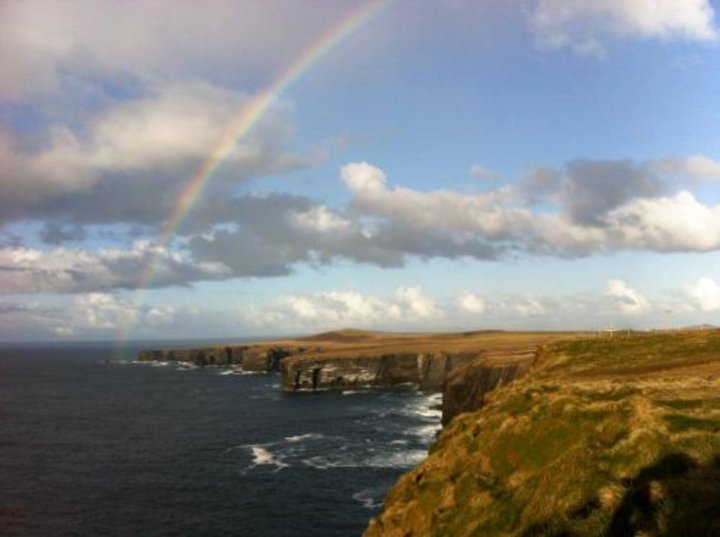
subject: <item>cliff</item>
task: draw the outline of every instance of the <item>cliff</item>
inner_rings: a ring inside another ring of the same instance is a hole
[[[557,333],[528,333],[472,332],[449,334],[414,334],[360,333],[356,331],[342,331],[313,337],[315,343],[322,341],[323,345],[313,351],[290,357],[282,361],[282,389],[289,392],[314,391],[360,387],[386,387],[407,384],[429,391],[441,391],[448,378],[455,378],[450,395],[453,413],[477,407],[478,402],[463,399],[467,373],[452,377],[454,371],[467,367],[474,371],[483,364],[493,367],[481,388],[470,389],[474,398],[498,385],[519,377],[532,365],[537,347],[548,342],[577,336]],[[495,366],[507,368],[502,371]]]
[[[238,367],[245,371],[260,372],[275,371],[279,370],[281,361],[286,357],[307,352],[308,348],[298,345],[287,344],[280,346],[273,344],[254,344],[239,346],[216,346],[195,348],[175,349],[147,350],[140,351],[137,359],[141,362],[176,362],[193,364],[197,366]]]
[[[559,536],[683,536],[720,535],[720,330],[655,334],[631,334],[623,338],[562,341],[546,345],[524,376],[504,385],[528,360],[503,364],[478,363],[451,373],[445,391],[455,400],[448,414],[480,405],[477,410],[456,415],[445,428],[425,461],[403,476],[388,493],[383,512],[369,524],[365,536]]]
[[[471,362],[477,357],[475,352],[454,354],[434,353],[388,353],[380,351],[376,354],[361,355],[357,356],[344,354],[339,356],[325,355],[296,356],[283,361],[281,366],[283,390],[292,392],[303,391],[317,391],[333,389],[346,389],[354,387],[387,387],[410,384],[428,391],[437,391],[441,389],[447,373],[457,367]]]
[[[512,357],[519,347],[531,347],[570,336],[566,334],[485,332],[472,332],[444,334],[411,334],[341,330],[303,338],[252,343],[236,346],[213,346],[200,348],[153,350],[141,351],[138,357],[138,361],[182,362],[202,366],[234,367],[249,371],[282,371],[282,390],[290,392],[299,392],[362,387],[389,387],[408,384],[430,391],[441,391],[448,374],[457,369],[475,363],[478,359],[498,361],[492,356],[502,356],[512,362],[508,371],[500,376],[500,381],[505,382],[522,374],[526,367]],[[458,411],[465,406],[475,408],[472,404],[458,400],[452,411]],[[489,380],[483,391],[491,389]]]
[[[513,352],[487,353],[480,356],[470,364],[449,373],[443,387],[442,418],[442,424],[447,425],[457,414],[477,410],[485,404],[486,394],[511,382],[525,375],[536,362],[540,352],[540,348],[536,349],[523,349]]]
[[[138,355],[138,361],[143,362],[177,362],[188,363],[200,366],[226,366],[238,364],[242,364],[246,347],[240,346],[235,346],[219,347],[215,347],[180,349],[142,350]]]

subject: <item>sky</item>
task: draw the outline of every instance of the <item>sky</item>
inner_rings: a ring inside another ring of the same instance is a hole
[[[443,0],[125,0],[3,0],[0,11],[0,340],[108,340],[236,337],[301,334],[346,327],[403,331],[488,329],[595,330],[610,328],[654,329],[720,323],[720,25],[716,0]]]

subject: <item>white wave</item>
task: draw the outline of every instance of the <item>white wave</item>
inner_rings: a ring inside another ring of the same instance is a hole
[[[377,455],[368,460],[367,466],[383,468],[409,468],[418,464],[427,458],[427,451],[423,449],[416,449],[412,450],[405,450],[387,454]]]
[[[376,468],[392,468],[405,469],[413,467],[424,460],[427,456],[426,450],[422,449],[414,449],[412,450],[406,450],[361,456],[336,457],[328,456],[315,456],[302,460],[303,464],[318,469],[324,470],[332,468],[361,468],[365,467]]]
[[[442,402],[442,394],[438,393],[420,398],[406,405],[400,412],[405,415],[411,417],[416,417],[421,418],[427,421],[439,421],[442,416],[442,412],[439,407]]]
[[[420,409],[416,410],[415,415],[423,418],[440,419],[442,416],[442,412],[440,409],[428,408]]]
[[[277,471],[288,467],[289,465],[280,460],[264,447],[260,445],[250,445],[251,451],[252,451],[253,461],[252,466],[275,466]]]
[[[315,439],[319,439],[324,438],[324,435],[319,433],[307,433],[299,435],[285,437],[285,440],[292,443],[296,443],[304,440]]]
[[[442,428],[441,424],[437,423],[438,424],[426,425],[420,426],[415,428],[410,431],[413,435],[424,439],[433,440],[435,437],[437,432]]]
[[[404,439],[395,439],[390,442],[390,444],[395,445],[406,445],[408,444],[408,440]]]
[[[169,366],[170,364],[170,362],[164,361],[154,361],[153,363],[152,361],[152,366],[157,367],[162,367]]]
[[[352,495],[353,499],[361,503],[365,508],[373,510],[382,507],[383,503],[382,499],[376,499],[371,489],[365,489]]]
[[[341,392],[343,396],[351,395],[361,393],[363,393],[357,390],[344,390]]]

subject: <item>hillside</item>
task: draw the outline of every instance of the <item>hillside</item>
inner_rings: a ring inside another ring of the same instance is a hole
[[[484,408],[456,416],[442,433],[427,459],[399,480],[387,496],[384,512],[371,522],[365,536],[488,535],[519,536],[628,535],[700,536],[720,535],[720,330],[633,334],[615,338],[560,341],[545,345],[535,366],[520,380],[484,396]]]

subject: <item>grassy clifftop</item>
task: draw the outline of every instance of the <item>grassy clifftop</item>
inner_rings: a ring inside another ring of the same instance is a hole
[[[383,513],[369,525],[366,536],[465,535],[557,536],[590,535],[628,536],[635,535],[720,536],[720,331],[690,331],[558,342],[547,345],[536,368],[524,378],[488,395],[485,408],[456,417],[443,432],[426,461],[401,478],[389,493]]]

